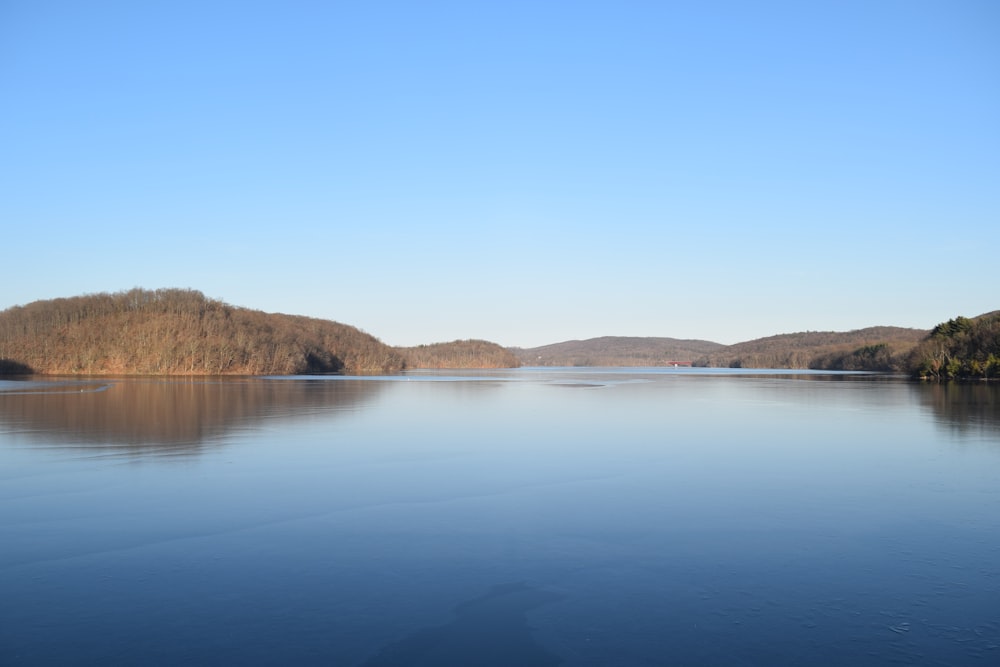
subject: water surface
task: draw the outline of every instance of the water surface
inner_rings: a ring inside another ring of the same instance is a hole
[[[1000,661],[1000,392],[994,384],[926,385],[879,376],[684,369],[523,369],[490,373],[418,373],[382,378],[311,377],[222,380],[114,379],[0,383],[0,665],[94,664],[557,665],[995,664]]]

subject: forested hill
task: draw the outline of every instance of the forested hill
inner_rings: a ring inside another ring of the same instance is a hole
[[[1000,377],[1000,311],[994,311],[971,319],[960,316],[936,326],[908,356],[908,370],[915,376],[927,379],[986,378],[995,379]]]
[[[354,373],[396,372],[409,368],[493,368],[518,366],[517,357],[499,345],[484,341],[458,341],[408,348],[393,348],[355,327],[331,321],[298,316],[268,313],[229,305],[204,296],[201,292],[185,289],[135,289],[126,292],[96,294],[35,302],[0,312],[0,373],[188,375],[256,375],[343,372]]]
[[[48,374],[286,374],[341,371],[354,372],[394,371],[402,369],[405,361],[399,352],[354,327],[330,321],[280,314],[271,314],[233,306],[205,297],[200,291],[179,289],[132,290],[126,292],[97,294],[35,302],[0,312],[0,362],[8,372],[22,370]]]
[[[695,363],[699,366],[743,368],[806,368],[832,370],[865,370],[900,371],[905,369],[907,355],[928,332],[924,330],[884,326],[877,326],[846,332],[806,332],[777,335],[731,345],[702,356]]]
[[[396,348],[404,357],[407,368],[437,369],[482,368],[512,368],[520,365],[518,358],[510,351],[495,343],[479,340],[457,340],[449,343],[438,343],[413,347],[404,347]]]
[[[609,336],[582,340],[576,340],[530,348],[510,348],[523,365],[541,366],[664,366],[676,361],[689,362],[725,347],[721,344],[702,340],[687,340],[658,337],[620,337]]]

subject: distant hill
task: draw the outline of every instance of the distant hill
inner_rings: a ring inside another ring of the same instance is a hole
[[[458,340],[454,342],[395,348],[404,357],[407,368],[437,369],[452,368],[511,368],[521,365],[519,359],[510,351],[495,343],[479,340]]]
[[[725,347],[721,344],[702,340],[687,340],[657,337],[617,337],[610,336],[581,340],[574,340],[531,348],[509,348],[524,365],[539,366],[663,366],[676,361],[689,362]]]
[[[731,345],[702,356],[696,362],[696,366],[747,368],[805,368],[835,370],[875,370],[888,371],[904,369],[906,356],[928,332],[924,330],[885,326],[877,326],[846,332],[805,332],[776,335]]]
[[[28,370],[46,374],[245,374],[249,375],[330,372],[384,372],[404,369],[405,362],[401,353],[354,327],[330,321],[290,315],[268,313],[232,306],[204,296],[200,291],[180,289],[136,289],[113,294],[104,293],[34,302],[0,311],[0,371],[12,372]]]
[[[694,366],[709,367],[769,368],[806,368],[836,370],[867,370],[900,371],[905,369],[907,355],[929,332],[925,330],[880,326],[846,332],[808,332],[777,335],[727,346],[712,341],[648,337],[606,337],[570,341],[532,348],[510,348],[522,364],[534,366],[663,366],[678,362],[692,362]]]

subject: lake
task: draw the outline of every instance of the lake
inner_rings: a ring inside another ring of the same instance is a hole
[[[267,665],[975,665],[1000,664],[1000,388],[995,384],[924,384],[878,375],[688,369],[522,369],[354,378],[336,376],[222,379],[52,379],[0,382],[0,664]]]

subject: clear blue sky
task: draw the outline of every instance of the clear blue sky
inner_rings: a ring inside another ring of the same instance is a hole
[[[522,347],[603,335],[664,336],[734,342],[782,332],[852,329],[883,324],[928,328],[947,318],[1000,309],[1000,4],[991,0],[780,2],[252,2],[62,2],[3,0],[0,14],[0,309],[46,298],[141,287],[190,287],[235,305],[332,319],[360,327],[390,344],[405,345],[474,337]]]

